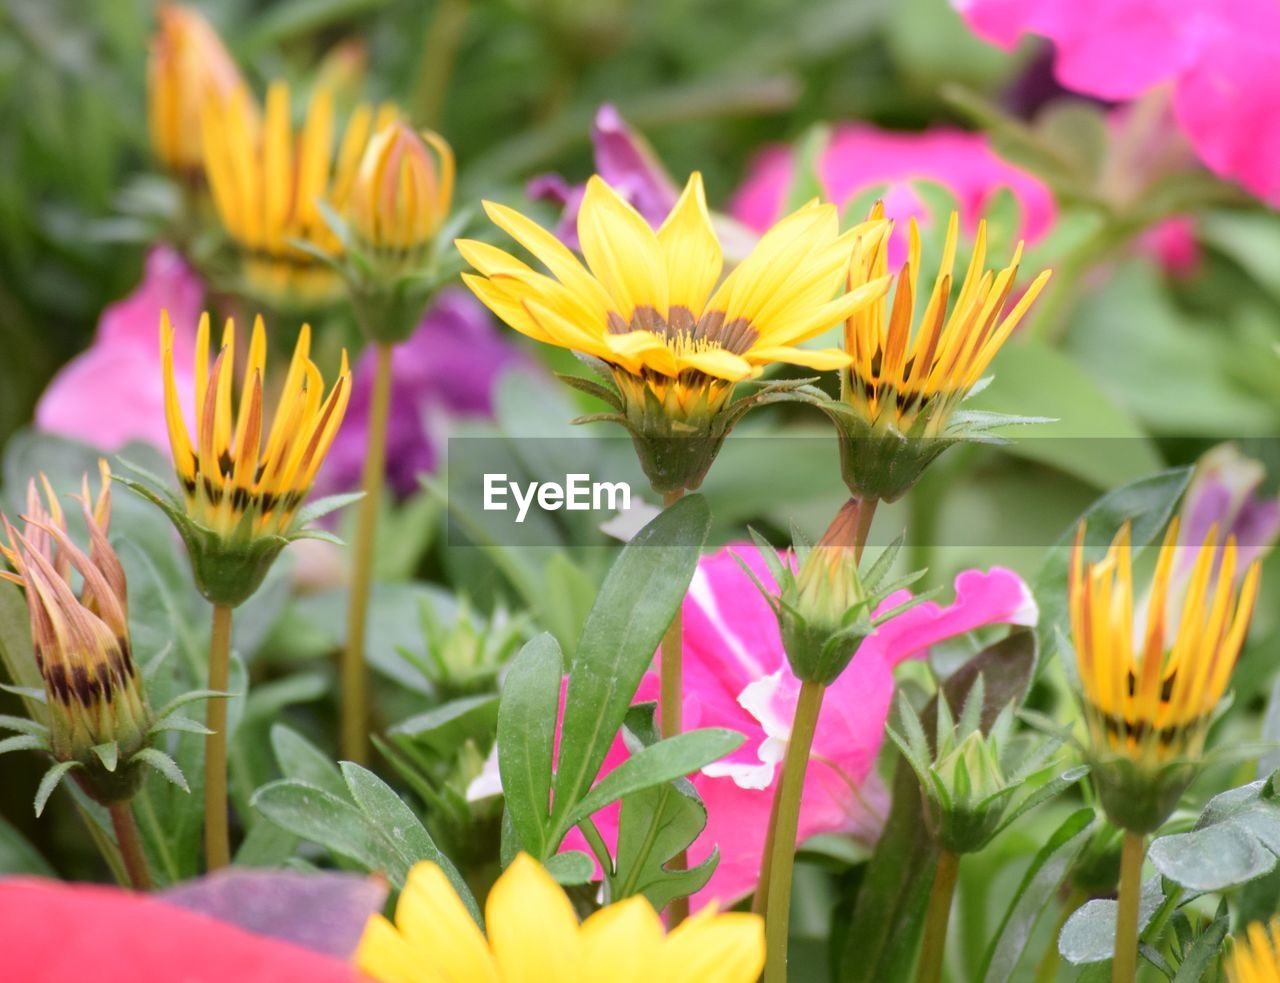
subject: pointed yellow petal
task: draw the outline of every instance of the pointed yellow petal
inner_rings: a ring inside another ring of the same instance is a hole
[[[669,285],[669,305],[687,307],[696,319],[701,315],[706,303],[720,276],[723,264],[723,252],[711,223],[700,173],[694,172],[679,200],[657,233],[657,237],[665,256]]]
[[[613,310],[628,322],[637,307],[648,307],[662,313],[668,310],[668,288],[667,267],[656,235],[646,220],[596,175],[588,180],[578,217],[578,232],[583,254],[592,273],[614,300]]]
[[[539,864],[526,855],[520,855],[493,886],[486,905],[486,921],[491,945],[503,983],[581,983],[578,925],[573,908],[563,891]]]

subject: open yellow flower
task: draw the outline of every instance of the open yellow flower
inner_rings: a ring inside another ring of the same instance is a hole
[[[1269,923],[1254,922],[1249,925],[1244,939],[1236,939],[1226,963],[1227,976],[1230,983],[1280,983],[1280,917],[1273,917]]]
[[[845,348],[852,360],[844,374],[843,395],[874,428],[891,428],[903,434],[933,438],[943,434],[950,412],[973,388],[1049,279],[1050,271],[1041,272],[1008,311],[1004,310],[1012,294],[1023,250],[1020,242],[1009,264],[997,273],[986,269],[986,222],[979,223],[972,255],[955,299],[951,304],[958,237],[958,214],[951,212],[941,263],[914,333],[913,324],[920,294],[921,242],[914,218],[910,222],[908,258],[898,273],[892,301],[887,298],[849,316],[845,328]],[[887,274],[888,236],[859,243],[851,265],[851,282],[861,282]],[[883,206],[877,203],[871,217],[883,217]]]
[[[379,915],[372,916],[356,953],[357,968],[381,983],[647,983],[752,983],[759,977],[764,957],[763,922],[757,915],[701,911],[668,934],[647,899],[635,897],[607,906],[579,924],[572,905],[562,889],[537,862],[522,853],[501,876],[490,893],[486,908],[487,941],[437,865],[424,862],[413,867],[396,908],[396,925]]]
[[[301,132],[295,134],[290,119],[290,99],[287,84],[277,81],[269,87],[264,120],[257,126],[249,97],[205,101],[202,123],[204,161],[217,211],[225,230],[240,250],[242,272],[249,292],[284,308],[322,304],[333,300],[342,289],[342,277],[324,261],[291,243],[296,240],[335,256],[342,254],[342,243],[326,221],[319,206],[322,200],[341,213],[351,192],[360,160],[373,132],[395,116],[395,107],[385,104],[376,111],[363,103],[352,113],[335,158],[334,147],[335,128],[332,93],[325,87],[313,93]]]
[[[203,169],[201,118],[206,100],[221,106],[233,99],[239,100],[247,128],[257,131],[259,114],[240,72],[216,32],[195,9],[165,3],[157,9],[159,28],[152,41],[148,65],[148,121],[153,150],[160,162],[171,171],[198,175]]]
[[[1109,816],[1127,829],[1147,833],[1165,819],[1194,774],[1212,716],[1226,690],[1248,628],[1259,585],[1260,565],[1253,563],[1237,587],[1237,547],[1233,537],[1217,548],[1218,529],[1211,529],[1198,553],[1177,619],[1167,610],[1177,545],[1178,520],[1170,525],[1157,560],[1145,625],[1135,625],[1130,529],[1122,526],[1102,561],[1084,563],[1084,525],[1078,532],[1070,567],[1069,608],[1095,779]],[[1168,625],[1177,625],[1170,638]]]
[[[701,176],[694,173],[668,218],[657,231],[597,175],[589,180],[577,222],[586,268],[554,236],[510,208],[486,201],[487,215],[546,266],[553,276],[543,275],[498,248],[468,239],[457,243],[464,257],[483,275],[462,276],[478,297],[508,324],[535,339],[595,356],[664,395],[669,387],[690,393],[759,376],[766,365],[781,361],[826,371],[848,363],[837,350],[807,350],[796,347],[883,295],[887,280],[861,284],[836,296],[856,239],[877,232],[877,224],[865,224],[840,235],[836,206],[814,202],[801,208],[766,233],[749,257],[720,282],[724,258],[707,209]]]
[[[723,253],[708,213],[701,176],[694,172],[672,211],[657,231],[597,175],[588,182],[579,213],[578,232],[586,267],[548,231],[508,207],[486,202],[488,216],[548,269],[548,276],[495,246],[471,240],[458,241],[458,249],[480,275],[464,274],[463,280],[497,316],[529,337],[600,359],[618,389],[614,395],[596,393],[615,405],[646,461],[642,442],[686,436],[706,436],[712,457],[733,420],[714,425],[737,383],[760,376],[767,365],[780,361],[828,371],[848,364],[849,357],[836,349],[813,350],[797,347],[880,298],[889,285],[886,277],[841,290],[856,241],[881,237],[886,223],[871,221],[840,234],[836,206],[811,202],[782,220],[763,236],[749,256],[722,280]],[[710,462],[702,452],[686,467],[646,468],[658,491],[696,487]]]

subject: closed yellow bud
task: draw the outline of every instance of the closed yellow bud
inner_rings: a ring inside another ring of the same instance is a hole
[[[166,168],[180,172],[200,172],[203,167],[201,117],[206,99],[222,102],[242,98],[250,107],[255,126],[258,114],[240,72],[216,32],[204,18],[193,9],[175,5],[162,5],[158,11],[159,28],[152,41],[148,69],[148,111],[151,142],[155,155]]]
[[[365,150],[350,198],[348,219],[361,241],[377,250],[404,253],[416,250],[428,244],[445,221],[451,204],[455,171],[454,158],[449,144],[437,134],[428,130],[417,132],[402,120],[393,120],[378,131]]]

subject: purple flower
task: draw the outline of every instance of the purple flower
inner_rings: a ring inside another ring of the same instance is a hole
[[[676,204],[681,190],[646,139],[630,127],[613,105],[604,103],[598,110],[591,130],[596,173],[654,227],[659,227]],[[571,185],[558,174],[546,174],[529,181],[527,192],[532,199],[552,202],[565,210],[554,231],[559,239],[572,249],[578,250],[577,217],[584,190],[584,185]],[[748,254],[757,240],[756,234],[733,218],[713,212],[712,221],[728,259],[741,259]]]
[[[485,310],[466,291],[451,289],[441,293],[413,334],[394,349],[386,474],[393,489],[402,497],[416,491],[418,474],[435,469],[438,443],[453,416],[490,416],[494,383],[504,369],[523,363],[518,350],[506,343],[494,328]],[[364,460],[374,369],[373,351],[367,349],[357,361],[351,400],[343,424],[331,448],[320,480],[329,491],[359,487]]]

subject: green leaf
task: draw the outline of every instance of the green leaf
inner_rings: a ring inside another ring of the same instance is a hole
[[[10,875],[29,874],[49,878],[57,878],[57,873],[32,844],[6,818],[0,817],[0,875]]]
[[[553,755],[563,667],[561,650],[552,635],[543,633],[528,642],[512,662],[503,685],[497,723],[498,760],[507,812],[525,849],[538,859],[546,857],[550,851],[549,833]]]
[[[562,886],[574,886],[589,883],[595,873],[595,863],[592,857],[582,851],[572,850],[555,854],[544,863],[545,870]]]
[[[300,781],[339,796],[345,796],[346,786],[341,773],[330,757],[296,731],[283,724],[277,723],[270,729],[270,740],[277,763],[285,778]]]
[[[937,858],[937,848],[926,831],[918,782],[911,768],[898,767],[894,776],[890,814],[861,884],[836,977],[845,983],[882,983],[886,980],[910,980]],[[962,705],[978,674],[984,677],[985,704],[981,719],[984,732],[990,729],[1003,706],[1022,699],[1030,682],[1037,653],[1034,634],[1026,630],[1015,632],[972,658],[945,681],[940,689],[949,705]],[[927,736],[935,729],[939,703],[935,696],[920,716],[922,729]]]
[[[1012,978],[1039,919],[1051,905],[1070,869],[1088,843],[1094,827],[1095,815],[1091,808],[1081,808],[1069,816],[1053,833],[1032,859],[991,941],[980,971],[980,978],[987,983],[1002,983]]]
[[[710,511],[703,497],[691,494],[665,510],[623,548],[601,587],[578,644],[571,668],[556,778],[553,817],[557,822],[582,798],[598,772],[662,636],[684,598],[710,527]]]
[[[1080,965],[1110,960],[1114,954],[1117,901],[1108,899],[1089,901],[1074,912],[1064,926],[1058,940],[1059,953],[1071,964]],[[1144,931],[1165,899],[1161,887],[1161,878],[1156,876],[1143,883],[1139,907],[1139,932]]]
[[[321,518],[358,501],[363,498],[365,493],[361,491],[327,496],[308,504],[296,514],[292,525],[294,530],[302,530],[310,524]]]
[[[35,815],[39,817],[43,812],[48,800],[63,778],[71,770],[79,766],[79,762],[73,761],[59,762],[46,771],[39,784],[33,803]]]
[[[1145,546],[1162,534],[1186,488],[1191,476],[1191,468],[1185,467],[1160,472],[1107,493],[1087,508],[1063,533],[1047,555],[1034,579],[1033,589],[1040,611],[1037,633],[1042,651],[1051,653],[1056,646],[1059,632],[1067,630],[1067,599],[1070,556],[1080,522],[1087,521],[1086,558],[1098,558],[1125,522],[1130,524],[1132,543],[1135,548]]]
[[[687,869],[669,870],[665,864],[690,847],[706,826],[707,810],[690,782],[681,780],[631,793],[622,799],[614,875],[610,880],[610,900],[615,901],[635,895],[644,895],[657,910],[663,910],[673,899],[691,895],[706,885],[720,860],[717,848],[705,860]]]
[[[44,738],[36,734],[17,734],[0,740],[0,754],[24,750],[40,750],[47,747],[47,743]]]
[[[91,749],[108,772],[114,772],[119,762],[119,745],[114,741],[110,741],[95,746]]]
[[[1206,974],[1217,959],[1229,929],[1230,921],[1225,915],[1220,915],[1213,920],[1210,925],[1197,935],[1182,961],[1171,983],[1199,983],[1206,978]]]
[[[406,872],[412,864],[422,860],[429,860],[440,866],[471,913],[479,921],[479,909],[468,887],[453,863],[441,853],[425,827],[397,794],[371,771],[351,762],[341,762],[342,774],[354,803],[366,817],[371,825],[381,833],[406,860]]]
[[[1161,836],[1152,842],[1148,855],[1153,866],[1171,881],[1194,891],[1220,891],[1246,883],[1274,869],[1280,849],[1280,798],[1274,786],[1277,777],[1274,773],[1271,778],[1222,793],[1209,800],[1191,832]]]
[[[734,731],[716,728],[707,728],[682,733],[647,747],[632,755],[602,778],[568,815],[567,822],[571,825],[634,792],[685,777],[732,752],[743,744],[744,736]]]

